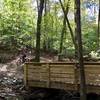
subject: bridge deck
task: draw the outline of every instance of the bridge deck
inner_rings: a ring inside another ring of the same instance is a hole
[[[78,77],[80,76],[79,72],[78,63],[26,63],[24,67],[24,81],[26,86],[31,87],[38,87],[49,88],[53,88],[69,90],[74,90],[78,91],[79,89],[80,78]],[[87,92],[94,92],[100,94],[100,63],[85,63],[85,72],[87,88]]]

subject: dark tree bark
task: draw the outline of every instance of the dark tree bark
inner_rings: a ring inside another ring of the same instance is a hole
[[[77,30],[75,26],[75,42],[76,42],[75,49],[75,59],[78,60],[78,45],[77,42],[78,44],[77,37]],[[77,17],[76,8],[76,1],[74,0],[75,1],[74,4],[74,18],[75,24],[76,26],[77,21]],[[76,65],[76,67],[77,67],[77,66]]]
[[[45,7],[45,16],[47,13],[47,0],[45,0],[44,5],[45,5],[44,9]]]
[[[45,0],[44,3],[44,35],[43,46],[43,50],[46,51],[47,49],[47,38],[46,40],[47,36],[46,34],[47,32],[47,18],[46,20],[47,14],[47,0]]]
[[[55,2],[55,7],[54,8],[55,16],[54,14],[55,18],[55,31],[57,34],[57,23],[56,25],[57,21],[57,6]]]
[[[75,8],[76,22],[76,31],[77,35],[78,49],[78,56],[79,62],[80,76],[80,100],[86,100],[86,88],[85,75],[84,69],[83,56],[83,51],[82,42],[81,29],[81,17],[80,4],[80,0],[75,0],[75,6],[76,10]]]
[[[40,0],[40,3],[38,9],[38,16],[37,23],[37,27],[36,40],[36,50],[35,61],[38,62],[40,61],[40,42],[41,30],[41,26],[42,16],[44,5],[44,0]]]
[[[100,0],[99,1],[99,5],[98,18],[98,27],[97,38],[98,38],[97,41],[97,49],[99,49],[100,49],[99,46],[100,48],[100,44],[99,41],[100,43],[99,37],[100,39]]]
[[[50,45],[49,41],[49,37],[47,37],[48,31],[47,33],[48,29],[47,31],[48,27],[48,21],[47,17],[48,19],[48,15],[50,15],[50,6],[49,2],[50,4],[49,0],[45,0],[44,3],[44,36],[43,45],[43,49],[44,51],[48,51],[50,46],[49,43]]]
[[[63,44],[64,34],[66,31],[66,19],[64,17],[63,24],[63,28],[61,34],[60,46],[59,50],[59,54],[61,54],[63,49]]]
[[[39,12],[39,0],[36,0],[37,5],[37,9]]]
[[[61,38],[60,39],[62,40],[60,40],[59,53],[60,54],[58,60],[59,60],[63,59],[60,57],[63,55],[61,55],[63,48],[63,43],[64,35],[66,32],[66,20],[65,15],[63,21],[63,26],[61,34]],[[69,9],[69,3],[68,1],[65,12],[67,16]],[[64,0],[64,2],[65,2],[65,1]]]
[[[74,46],[75,48],[76,43],[75,39],[72,28],[71,27],[67,16],[66,13],[64,6],[61,0],[59,0],[60,4],[62,9],[67,23],[71,36]],[[69,0],[69,1],[70,1],[71,0]]]

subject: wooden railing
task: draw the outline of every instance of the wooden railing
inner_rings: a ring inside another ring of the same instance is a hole
[[[31,86],[36,87],[53,88],[69,90],[79,90],[80,76],[79,72],[78,63],[26,63],[24,69],[24,79],[25,85],[31,87]],[[87,90],[89,92],[95,92],[100,93],[100,63],[84,63],[85,67],[85,74],[86,78]]]

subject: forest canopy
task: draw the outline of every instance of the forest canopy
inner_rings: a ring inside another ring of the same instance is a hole
[[[0,45],[1,47],[5,47],[5,46],[9,49],[17,48],[16,49],[16,50],[22,47],[29,46],[27,47],[35,48],[36,42],[36,34],[38,11],[39,6],[38,4],[38,0],[0,0]],[[44,2],[44,7],[42,16],[41,31],[41,49],[44,49],[48,51],[53,50],[55,50],[59,52],[59,45],[61,41],[61,37],[63,26],[63,24],[64,14],[60,4],[59,0],[46,0],[45,4]],[[81,0],[81,13],[82,33],[82,37],[84,53],[89,53],[92,51],[99,49],[98,44],[99,44],[98,25],[99,2],[98,0],[97,0]],[[74,43],[73,43],[69,28],[67,23],[66,21],[65,31],[63,31],[63,36],[62,53],[64,53],[68,52],[74,53],[75,48],[74,47]],[[74,4],[73,0],[62,0],[64,7],[65,9],[67,5],[68,7],[68,14],[67,14],[70,25],[74,36],[75,36],[75,32],[74,11]]]

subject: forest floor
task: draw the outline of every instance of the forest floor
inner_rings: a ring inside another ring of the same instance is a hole
[[[11,59],[6,62],[2,63],[0,63],[0,100],[79,100],[79,94],[75,93],[76,92],[68,91],[67,92],[60,90],[62,91],[54,90],[49,90],[49,93],[48,90],[39,89],[27,90],[25,89],[23,79],[23,67],[24,63],[22,63],[21,58],[22,55],[16,55],[13,57],[9,55],[7,56],[6,54],[7,58],[9,58]],[[58,60],[57,56],[53,54],[43,54],[41,58],[41,62],[54,62]],[[29,54],[25,57],[28,59],[33,59],[34,57],[30,54]],[[100,98],[98,99],[96,99],[97,95],[94,95],[94,99],[92,96],[92,99],[87,99],[90,100],[99,100]],[[72,62],[68,59],[67,59],[64,61],[70,62]]]
[[[23,79],[23,64],[19,65],[17,65],[16,59],[11,61],[11,62],[0,64],[0,97],[3,98],[5,99],[4,100],[18,100],[13,98],[17,98],[15,97],[20,94],[20,90],[22,94],[23,91],[24,93],[24,89],[22,88],[24,88]],[[0,99],[1,100],[3,100],[3,99]]]
[[[13,54],[13,55],[10,53],[8,53],[3,51],[0,53],[1,59],[3,63],[0,63],[0,100],[24,100],[24,98],[23,98],[27,94],[29,94],[29,91],[25,90],[23,79],[23,67],[24,63],[22,63],[22,54]],[[58,58],[54,55],[50,55],[46,54],[46,55],[43,54],[41,58],[41,62],[50,62],[58,60],[56,59]],[[32,56],[29,52],[26,57],[29,60],[34,58],[34,56]],[[30,99],[25,99],[28,100]]]

